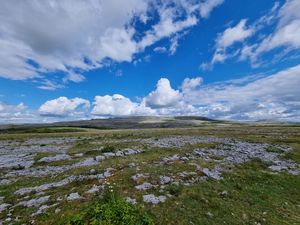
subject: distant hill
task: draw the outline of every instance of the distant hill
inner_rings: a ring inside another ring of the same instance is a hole
[[[49,127],[77,127],[86,128],[109,129],[131,129],[154,128],[167,128],[194,127],[210,123],[220,123],[225,121],[214,120],[204,117],[191,116],[173,117],[156,117],[140,116],[135,117],[123,117],[119,118],[97,119],[85,120],[73,121],[59,122],[43,124],[33,124],[11,125],[0,125],[0,130],[15,129],[15,130],[20,129],[42,128]]]

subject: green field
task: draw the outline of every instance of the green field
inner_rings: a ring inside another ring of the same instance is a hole
[[[191,128],[130,129],[122,130],[103,130],[84,128],[41,128],[26,130],[11,130],[0,133],[0,159],[12,164],[0,167],[1,182],[0,189],[1,204],[10,204],[0,214],[0,220],[4,224],[136,224],[276,224],[300,224],[300,177],[299,173],[300,157],[300,125],[271,125],[231,124],[214,124]],[[278,171],[270,169],[273,162],[261,158],[276,156],[283,166]],[[156,196],[165,196],[164,200],[156,204],[145,201],[144,196],[152,194]],[[40,185],[59,182],[72,176],[76,176],[73,181],[43,189]],[[220,165],[221,169],[220,180],[208,175],[205,171],[212,171]],[[96,161],[97,156],[119,152],[119,154]],[[251,156],[251,145],[255,151],[262,151],[262,157]],[[137,186],[149,183],[153,186],[146,190],[138,190]],[[102,174],[111,167],[111,175],[103,177],[91,177]],[[67,200],[71,193],[78,193],[80,197],[74,200]],[[34,188],[24,194],[17,194],[21,188]],[[24,158],[28,157],[28,161],[18,158],[23,150],[26,154]],[[94,185],[99,189],[93,193],[86,192]],[[128,203],[125,198],[135,199],[136,204]],[[48,196],[46,200],[39,204],[38,199],[44,196]],[[126,156],[128,149],[139,150]],[[167,177],[171,179],[162,184],[162,177]],[[91,160],[85,165],[79,163],[87,159]],[[20,160],[20,164],[15,165],[11,160]],[[231,162],[227,155],[231,155],[236,162]],[[136,180],[131,177],[140,174]],[[55,157],[63,154],[61,159]],[[206,156],[200,155],[204,151]],[[249,155],[242,152],[249,151]],[[238,162],[241,158],[245,162]],[[40,209],[41,213],[35,213]]]

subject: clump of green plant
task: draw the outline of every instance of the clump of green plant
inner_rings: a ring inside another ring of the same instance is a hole
[[[114,152],[115,151],[115,147],[112,145],[105,145],[101,150],[101,152],[105,153],[106,152]]]
[[[83,213],[78,215],[74,215],[73,217],[69,219],[67,223],[65,222],[62,224],[75,225],[82,225],[86,224],[97,225],[153,225],[154,223],[152,217],[146,212],[142,209],[125,201],[122,197],[119,196],[113,186],[109,186],[108,188],[105,188],[103,196],[98,200]]]
[[[271,146],[265,149],[267,150],[265,151],[270,152],[277,153],[280,154],[285,152],[280,148],[273,146]]]
[[[170,194],[175,196],[179,196],[182,191],[183,187],[182,189],[182,186],[178,185],[171,185],[166,188],[166,189]]]

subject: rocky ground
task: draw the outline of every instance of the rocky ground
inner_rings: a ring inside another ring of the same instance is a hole
[[[125,190],[122,194],[124,199],[131,204],[144,204],[148,207],[165,204],[167,200],[176,202],[176,187],[186,187],[203,183],[208,181],[221,182],[226,178],[226,174],[234,173],[235,169],[254,160],[258,160],[266,165],[266,171],[272,175],[285,174],[299,179],[300,163],[284,156],[294,151],[293,147],[285,143],[266,143],[250,141],[237,137],[219,137],[215,135],[190,135],[183,131],[181,135],[176,130],[176,134],[168,133],[154,137],[143,135],[117,137],[115,134],[109,138],[99,135],[78,135],[54,137],[35,137],[27,136],[21,139],[10,139],[6,137],[0,141],[0,224],[45,223],[48,217],[43,215],[57,214],[57,218],[65,216],[72,204],[86,204],[103,191],[108,185],[113,185]],[[224,190],[219,193],[222,197],[228,195],[228,190]],[[212,212],[208,211],[204,214],[209,218],[214,216]]]

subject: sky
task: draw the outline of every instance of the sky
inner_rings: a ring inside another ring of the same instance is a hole
[[[300,122],[300,0],[292,0],[139,0],[12,0],[0,2],[0,123],[35,123],[100,118],[132,116],[181,116],[185,115],[202,116],[217,119],[245,121],[272,120],[294,122]]]

